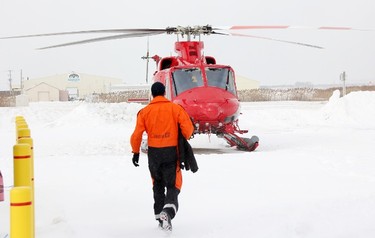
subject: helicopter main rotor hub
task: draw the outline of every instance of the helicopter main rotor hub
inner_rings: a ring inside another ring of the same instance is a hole
[[[181,35],[183,38],[186,34],[188,37],[192,36],[197,37],[195,36],[205,35],[209,35],[213,33],[215,33],[210,25],[207,25],[203,26],[192,26],[194,27],[189,26],[185,27],[181,26],[173,27],[167,27],[166,29],[166,33],[169,34],[174,34]]]

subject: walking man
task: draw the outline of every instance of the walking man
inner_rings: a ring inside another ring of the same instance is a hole
[[[173,103],[164,97],[165,93],[165,86],[160,82],[156,82],[151,86],[152,101],[145,107],[138,112],[136,126],[134,131],[130,139],[133,156],[132,160],[135,167],[139,167],[139,154],[143,131],[148,134],[148,164],[153,183],[154,210],[155,218],[159,221],[159,225],[163,230],[172,231],[172,226],[171,221],[175,216],[178,210],[178,196],[180,192],[182,184],[182,175],[178,159],[178,153],[177,149],[178,143],[178,127],[180,127],[182,134],[186,139],[190,138],[194,130],[192,123],[189,116],[181,106]]]

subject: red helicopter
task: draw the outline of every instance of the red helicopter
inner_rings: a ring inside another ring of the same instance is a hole
[[[178,56],[162,57],[156,55],[152,57],[147,56],[141,58],[148,59],[153,58],[157,64],[157,70],[154,74],[153,81],[158,81],[163,83],[166,87],[166,97],[172,101],[183,106],[190,116],[195,127],[195,134],[214,134],[226,140],[230,146],[235,146],[240,150],[249,151],[253,151],[259,146],[259,139],[256,135],[249,138],[238,136],[249,132],[239,128],[240,103],[238,98],[234,71],[230,66],[226,65],[217,64],[215,58],[211,56],[206,56],[203,54],[204,44],[200,39],[200,35],[209,35],[214,34],[252,37],[317,48],[323,47],[303,43],[256,36],[243,34],[223,33],[222,31],[240,30],[249,29],[281,29],[290,28],[290,26],[235,26],[224,29],[222,28],[214,28],[208,24],[204,26],[184,27],[169,27],[162,29],[151,29],[147,28],[133,29],[122,29],[64,32],[58,33],[40,34],[20,36],[2,37],[0,39],[22,38],[27,37],[50,36],[74,34],[97,33],[119,33],[116,35],[103,37],[44,47],[38,49],[46,49],[81,44],[115,39],[150,36],[166,33],[167,34],[175,34],[179,37],[185,38],[187,40],[175,42],[175,51]],[[342,30],[350,30],[349,28],[333,27],[322,27],[317,29]],[[197,38],[198,36],[199,40],[191,40]]]
[[[196,37],[202,34],[211,34],[215,33],[210,25],[202,27],[189,27],[167,28],[167,34],[175,33],[187,37],[187,41],[179,41],[175,42],[175,50],[177,56],[166,57],[162,58],[156,55],[150,58],[155,60],[157,64],[157,70],[154,74],[153,81],[158,81],[163,83],[166,87],[166,97],[172,101],[184,107],[190,116],[195,127],[195,134],[214,134],[225,139],[230,146],[236,146],[239,150],[251,151],[255,150],[259,144],[259,140],[257,136],[253,136],[249,139],[236,135],[247,133],[247,130],[241,130],[238,125],[238,120],[240,113],[240,104],[238,98],[234,71],[230,66],[226,65],[217,64],[214,57],[203,55],[204,43],[201,41],[192,41],[190,37]]]

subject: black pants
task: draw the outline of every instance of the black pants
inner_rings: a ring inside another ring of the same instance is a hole
[[[180,184],[176,184],[177,162],[177,147],[166,147],[162,148],[148,147],[148,158],[149,168],[153,182],[154,210],[155,217],[157,220],[159,215],[164,209],[169,215],[173,219],[177,212],[178,208],[178,195],[180,191]]]

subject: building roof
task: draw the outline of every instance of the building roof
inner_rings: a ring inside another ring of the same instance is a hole
[[[57,90],[61,90],[59,89],[58,88],[48,84],[44,82],[42,82],[30,88],[26,89],[26,91],[28,91],[40,86],[41,85],[43,84],[48,86],[49,87],[53,88]]]

